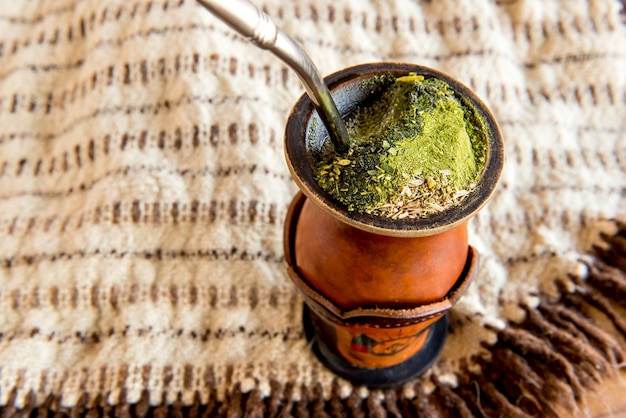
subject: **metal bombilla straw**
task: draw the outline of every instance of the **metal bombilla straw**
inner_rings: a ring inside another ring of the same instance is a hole
[[[297,42],[277,27],[268,15],[246,0],[196,0],[203,6],[248,40],[260,48],[269,50],[296,72],[304,86],[309,97],[312,101],[328,131],[331,140],[337,153],[344,153],[348,151],[350,142],[346,127],[337,108],[328,88],[324,82],[312,60]]]

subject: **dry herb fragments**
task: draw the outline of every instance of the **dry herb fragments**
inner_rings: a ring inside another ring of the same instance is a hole
[[[485,157],[486,129],[475,109],[452,90],[448,84],[438,79],[412,74],[401,77],[378,77],[369,82],[382,84],[384,88],[381,98],[371,105],[358,109],[347,123],[352,145],[345,155],[337,155],[332,152],[319,156],[316,177],[319,185],[349,210],[396,218],[416,218],[439,212],[458,204],[472,191],[484,167]]]

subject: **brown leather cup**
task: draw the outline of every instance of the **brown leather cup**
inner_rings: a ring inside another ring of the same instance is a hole
[[[328,366],[343,376],[367,384],[371,383],[352,375],[352,370],[399,370],[429,345],[433,345],[431,333],[433,327],[460,298],[476,274],[479,254],[468,245],[467,222],[490,198],[500,177],[503,164],[503,145],[501,135],[493,116],[472,91],[449,76],[432,69],[411,64],[381,63],[351,67],[325,78],[343,117],[373,97],[365,80],[375,75],[388,74],[400,76],[411,72],[444,80],[465,100],[469,101],[478,112],[488,132],[486,165],[475,191],[470,194],[461,205],[425,218],[394,220],[373,215],[350,212],[321,189],[315,181],[315,164],[312,157],[324,144],[326,133],[309,99],[305,95],[296,103],[288,119],[285,141],[285,153],[289,169],[301,192],[293,199],[285,224],[285,249],[289,276],[304,296],[307,309],[306,316],[315,342],[323,346],[327,356],[337,356]],[[342,365],[335,367],[336,362],[346,362]],[[394,380],[385,378],[385,385]]]
[[[288,212],[285,230],[286,255],[289,275],[305,298],[314,328],[321,338],[336,349],[345,360],[354,365],[367,368],[380,368],[398,365],[417,353],[427,340],[429,327],[450,309],[462,295],[475,276],[478,264],[478,254],[468,245],[466,223],[433,236],[408,238],[381,235],[362,230],[341,222],[327,214],[300,193],[294,199]]]

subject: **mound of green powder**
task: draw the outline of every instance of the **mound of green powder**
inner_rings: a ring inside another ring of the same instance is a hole
[[[468,102],[463,100],[442,80],[412,74],[396,78],[389,76],[378,77],[369,82],[384,84],[384,92],[378,101],[367,107],[360,108],[352,115],[347,123],[351,141],[351,148],[344,156],[329,152],[319,157],[316,176],[319,185],[351,211],[365,212],[394,218],[419,217],[438,212],[459,204],[472,191],[482,172],[485,160],[486,128],[475,110]]]

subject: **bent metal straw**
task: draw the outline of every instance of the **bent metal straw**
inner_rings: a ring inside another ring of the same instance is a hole
[[[335,148],[338,153],[346,152],[349,147],[349,137],[344,123],[337,109],[334,101],[318,70],[309,56],[297,42],[287,35],[274,24],[268,15],[246,0],[229,0],[225,1],[213,0],[198,0],[199,3],[252,43],[261,48],[269,50],[296,72],[319,113],[323,123]]]

